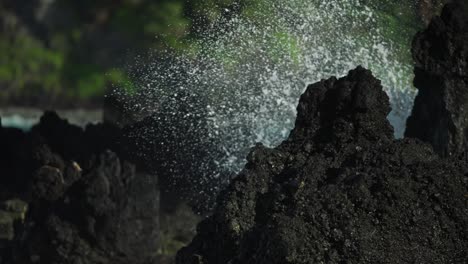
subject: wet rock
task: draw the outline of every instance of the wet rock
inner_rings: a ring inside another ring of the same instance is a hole
[[[418,94],[415,100],[413,111],[407,122],[406,137],[418,138],[431,144],[439,155],[444,156],[456,155],[466,151],[468,146],[468,19],[468,1],[458,0],[445,6],[441,16],[433,19],[427,29],[417,34],[413,42],[412,53],[416,64],[414,85],[418,88]]]
[[[461,160],[444,160],[439,158],[428,145],[413,139],[394,140],[392,129],[386,118],[390,110],[388,99],[379,82],[369,71],[359,67],[342,79],[331,78],[309,86],[300,99],[296,124],[288,139],[276,148],[270,149],[258,144],[248,156],[248,162],[245,168],[219,197],[218,204],[213,214],[199,225],[197,235],[190,245],[178,252],[177,264],[260,263],[463,263],[468,257],[466,246],[468,242],[468,201],[464,195],[468,192],[467,175],[467,164]]]

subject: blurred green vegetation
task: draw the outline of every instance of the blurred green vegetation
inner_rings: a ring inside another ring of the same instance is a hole
[[[419,15],[419,11],[417,3],[419,1],[409,0],[401,0],[397,1],[393,0],[366,0],[367,4],[373,9],[378,11],[375,18],[377,23],[375,26],[381,29],[383,36],[387,39],[391,40],[397,50],[399,50],[400,59],[409,62],[411,59],[410,48],[412,39],[416,32],[422,29],[424,25]]]
[[[115,83],[124,84],[128,91],[134,90],[131,78],[122,69],[126,62],[136,54],[152,50],[170,49],[175,52],[189,53],[198,48],[197,44],[190,40],[197,39],[218,17],[233,15],[223,12],[228,8],[253,20],[260,14],[255,10],[263,10],[266,17],[271,7],[267,0],[116,0],[96,0],[26,1],[2,0],[0,4],[0,82],[0,104],[34,104],[58,107],[62,106],[85,105],[99,102],[108,89]],[[424,9],[419,0],[360,0],[372,8],[377,16],[377,26],[383,30],[383,34],[395,44],[402,47],[402,59],[410,59],[408,46],[414,33],[423,26],[421,15]],[[274,36],[276,45],[271,51],[273,60],[279,59],[277,49],[288,48],[294,62],[297,58],[297,41],[286,32],[280,32]],[[433,6],[439,8],[442,0],[432,0]],[[223,58],[227,64],[231,63],[230,58]]]
[[[222,8],[231,5],[234,1],[216,0],[162,0],[158,1],[144,0],[96,1],[92,0],[28,1],[5,0],[0,2],[0,47],[2,51],[0,55],[0,105],[11,104],[40,105],[60,107],[94,104],[100,101],[107,90],[115,83],[124,84],[130,92],[133,88],[132,81],[122,69],[128,58],[132,58],[137,53],[153,50],[169,49],[178,52],[188,49],[188,40],[196,37],[200,27],[209,23],[220,14]]]

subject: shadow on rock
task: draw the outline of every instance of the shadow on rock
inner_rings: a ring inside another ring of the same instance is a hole
[[[119,144],[120,130],[110,125],[90,125],[84,130],[61,119],[54,112],[46,112],[39,123],[27,133],[11,128],[0,128],[0,165],[2,172],[0,179],[0,197],[4,204],[0,209],[0,263],[24,264],[31,263],[148,263],[157,252],[159,236],[159,192],[156,178],[147,174],[138,172],[133,164],[127,161],[119,152]]]

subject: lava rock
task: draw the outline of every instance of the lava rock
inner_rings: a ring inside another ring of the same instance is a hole
[[[54,112],[50,111],[46,111],[40,119],[40,122],[32,128],[32,132],[42,137],[50,147],[51,150],[57,153],[62,153],[65,159],[76,159],[83,156],[86,156],[87,150],[86,148],[88,144],[84,138],[84,134],[81,127],[69,124],[67,120],[61,118]]]
[[[198,233],[192,242],[178,253],[176,262],[180,264],[261,263],[462,263],[468,259],[468,201],[465,196],[468,192],[467,165],[466,161],[440,159],[429,145],[413,139],[394,140],[392,129],[386,117],[390,111],[388,99],[379,82],[368,70],[358,67],[342,79],[331,78],[309,86],[300,99],[296,124],[288,139],[274,149],[265,147],[259,144],[249,153],[247,166],[219,197],[218,204],[213,214],[198,226]]]
[[[49,201],[55,201],[61,198],[65,191],[65,182],[61,171],[57,168],[46,165],[40,168],[34,177],[33,190],[35,197]]]
[[[28,132],[7,128],[0,128],[0,195],[0,214],[0,264],[21,264],[44,263],[51,264],[86,263],[148,263],[156,255],[159,244],[159,188],[157,178],[151,175],[137,171],[135,166],[119,152],[120,148],[119,139],[121,132],[118,128],[105,124],[89,125],[84,129],[70,124],[52,112],[46,112],[38,125]]]
[[[406,137],[418,138],[431,144],[439,155],[444,156],[456,155],[466,151],[468,146],[468,19],[468,2],[464,0],[458,0],[445,6],[441,16],[433,19],[427,29],[417,34],[413,41],[412,51],[414,60],[416,64],[414,85],[418,88],[418,94],[415,100],[412,114],[407,121]]]
[[[72,160],[83,163],[84,161],[88,161],[90,156],[101,153],[108,149],[123,156],[120,150],[121,146],[120,139],[122,133],[121,129],[114,125],[108,123],[94,124],[88,124],[84,129],[78,126],[71,124],[65,119],[60,118],[54,111],[46,111],[41,118],[39,124],[33,126],[31,133],[39,137],[37,140],[47,144],[51,151],[55,153],[60,153],[63,158],[67,160]]]

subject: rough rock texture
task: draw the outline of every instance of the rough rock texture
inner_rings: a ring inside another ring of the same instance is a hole
[[[427,29],[417,34],[414,40],[412,50],[414,59],[416,63],[414,84],[418,88],[419,92],[416,98],[412,114],[408,120],[405,136],[417,138],[430,143],[438,154],[442,156],[456,155],[466,151],[468,146],[468,8],[468,0],[458,0],[444,7],[441,17],[435,17]]]
[[[198,233],[191,244],[177,253],[177,263],[181,264],[318,263],[464,263],[468,258],[468,167],[463,160],[440,160],[430,146],[413,139],[394,140],[392,128],[386,118],[390,110],[388,99],[378,80],[373,77],[371,72],[359,67],[342,79],[331,78],[309,86],[300,99],[296,124],[288,139],[274,150],[258,144],[248,156],[248,164],[220,197],[214,214],[198,225]]]
[[[84,130],[61,119],[54,112],[46,112],[40,123],[27,133],[11,128],[0,128],[0,201],[5,201],[0,208],[0,264],[18,264],[41,263],[52,264],[85,263],[148,263],[157,252],[159,235],[159,196],[156,178],[136,171],[135,167],[120,153],[118,144],[120,132],[117,128],[107,125],[90,125]]]

